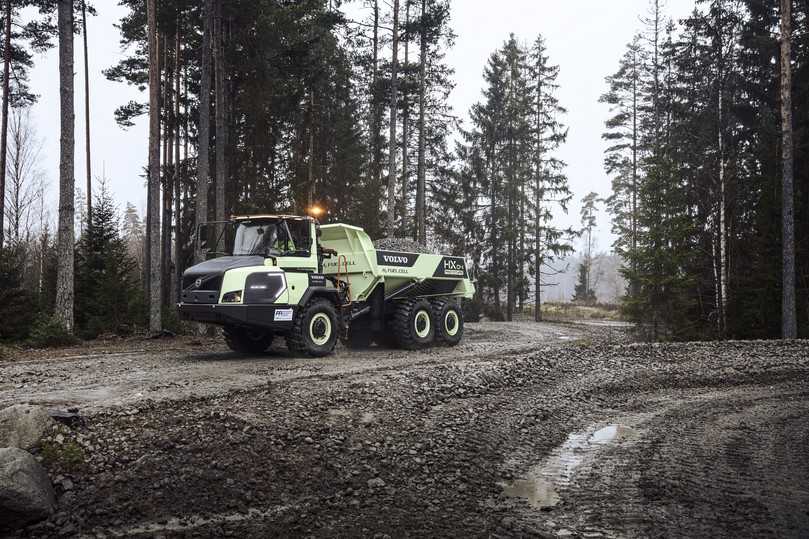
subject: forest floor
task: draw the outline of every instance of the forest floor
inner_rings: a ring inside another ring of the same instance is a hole
[[[229,354],[219,341],[184,338],[103,343],[52,354],[25,355],[0,364],[0,405],[30,401],[57,408],[78,407],[85,421],[50,443],[46,463],[56,486],[60,509],[50,520],[20,532],[22,536],[350,536],[565,537],[658,536],[807,537],[809,525],[809,342],[744,342],[649,345],[629,343],[619,327],[519,322],[469,324],[465,340],[458,348],[411,352],[373,348],[362,351],[341,350],[325,359],[292,358],[280,347],[262,358]]]

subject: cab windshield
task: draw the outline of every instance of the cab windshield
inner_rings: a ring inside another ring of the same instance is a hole
[[[236,256],[309,256],[311,240],[309,230],[309,222],[304,220],[281,220],[265,221],[243,221],[238,223],[236,230],[232,254]]]

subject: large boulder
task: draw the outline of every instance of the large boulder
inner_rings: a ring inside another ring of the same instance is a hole
[[[54,423],[45,407],[23,404],[11,406],[0,411],[0,447],[15,447],[23,449],[30,449],[37,445],[42,438]]]
[[[35,458],[29,453],[18,448],[1,448],[0,453],[0,528],[11,529],[16,529],[52,516],[56,506],[54,491],[47,473]]]

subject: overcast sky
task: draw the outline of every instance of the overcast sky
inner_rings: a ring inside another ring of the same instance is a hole
[[[610,183],[602,168],[603,144],[600,137],[609,110],[597,100],[605,89],[604,78],[615,71],[625,45],[641,27],[639,16],[647,12],[648,0],[581,0],[577,2],[558,0],[452,0],[452,24],[457,36],[456,45],[446,58],[456,72],[457,86],[450,99],[456,115],[466,119],[468,110],[481,96],[483,68],[490,54],[512,34],[529,43],[540,33],[545,37],[551,61],[561,66],[559,99],[569,112],[565,121],[569,128],[569,137],[559,156],[568,163],[567,171],[575,199],[567,216],[559,215],[558,220],[561,226],[576,226],[579,221],[579,199],[592,190],[605,197],[610,192]],[[147,158],[147,122],[143,119],[126,131],[114,123],[113,110],[131,99],[143,99],[136,89],[107,81],[100,72],[122,58],[117,29],[113,26],[125,12],[114,0],[96,2],[99,14],[89,21],[92,123],[93,175],[98,178],[104,170],[118,201],[133,203],[142,210],[145,206],[145,191],[141,173]],[[55,202],[57,196],[59,145],[59,88],[57,54],[55,50],[36,60],[36,67],[31,74],[31,86],[41,97],[34,109],[37,130],[44,143],[42,167],[50,184],[49,199]],[[76,185],[83,185],[85,174],[84,144],[83,77],[76,76]],[[667,0],[666,14],[675,19],[684,18],[693,7],[693,0]],[[606,249],[611,242],[608,217],[603,213],[599,220],[599,247]],[[80,76],[84,65],[78,38],[76,44],[76,72]]]

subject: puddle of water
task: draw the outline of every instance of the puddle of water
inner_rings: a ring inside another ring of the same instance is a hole
[[[565,442],[550,455],[546,460],[530,469],[525,478],[521,478],[510,482],[501,483],[505,495],[509,497],[517,497],[525,499],[534,507],[539,509],[553,507],[560,502],[559,489],[570,483],[577,468],[591,455],[606,446],[634,436],[636,432],[630,427],[619,424],[612,424],[594,431],[570,434]]]

